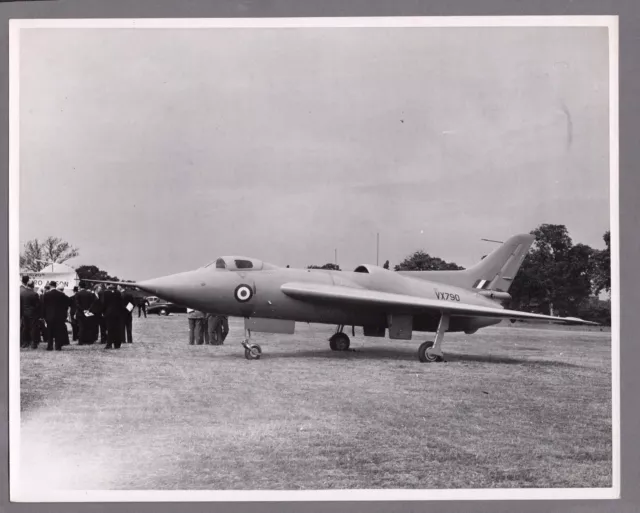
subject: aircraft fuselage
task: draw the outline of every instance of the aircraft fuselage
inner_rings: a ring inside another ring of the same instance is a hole
[[[499,307],[496,303],[469,289],[410,277],[373,266],[361,266],[362,272],[352,272],[285,268],[230,271],[226,269],[205,268],[138,283],[141,289],[149,291],[162,298],[201,311],[222,315],[250,318],[279,319],[291,321],[351,326],[361,326],[380,329],[388,327],[388,316],[394,314],[393,309],[381,305],[377,307],[337,306],[328,302],[309,302],[290,297],[280,289],[285,283],[298,282],[343,286],[390,293],[405,294],[426,298],[484,306]],[[452,317],[448,331],[463,331],[471,333],[480,328],[499,323],[496,319],[461,317]],[[435,312],[413,316],[413,331],[436,331],[441,313]]]

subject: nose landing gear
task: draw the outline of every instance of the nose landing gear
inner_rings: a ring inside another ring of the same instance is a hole
[[[260,345],[256,344],[248,344],[244,342],[242,343],[245,348],[245,358],[249,360],[260,359],[262,352]]]
[[[245,350],[245,358],[249,360],[259,360],[263,352],[259,344],[251,343],[250,338],[251,333],[249,329],[245,329],[245,339],[241,343]]]

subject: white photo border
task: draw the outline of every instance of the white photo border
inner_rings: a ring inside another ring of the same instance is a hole
[[[572,500],[620,498],[621,474],[620,449],[620,318],[619,119],[619,53],[618,16],[471,16],[413,17],[324,17],[302,18],[165,18],[53,19],[11,19],[9,29],[9,118],[10,122],[9,163],[9,342],[19,338],[19,214],[19,151],[20,147],[19,112],[20,31],[24,29],[44,28],[139,29],[280,28],[465,27],[607,27],[609,48],[610,176],[611,281],[612,385],[612,486],[608,488],[551,488],[419,490],[389,489],[282,491],[261,491],[253,490],[231,491],[85,490],[23,490],[17,477],[20,473],[20,349],[13,343],[9,343],[9,437],[10,500],[17,502],[193,502],[326,501],[522,500]]]

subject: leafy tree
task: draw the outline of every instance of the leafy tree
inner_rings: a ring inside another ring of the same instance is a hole
[[[603,250],[594,250],[593,259],[593,292],[596,296],[602,291],[610,292],[611,288],[611,260],[610,256],[611,252],[610,245],[610,231],[608,231],[602,236],[607,248]]]
[[[110,281],[120,281],[118,278],[110,275],[105,271],[101,269],[94,265],[82,265],[77,268],[76,272],[80,280],[84,280],[88,279]]]
[[[60,238],[50,236],[43,241],[36,238],[25,243],[24,250],[20,256],[20,268],[26,271],[38,272],[48,265],[47,262],[62,263],[79,255],[79,250]]]
[[[328,263],[321,266],[311,265],[306,268],[311,269],[321,269],[330,270],[341,271],[340,267],[336,264],[330,263]]]
[[[447,262],[437,257],[433,257],[421,250],[419,250],[409,256],[401,263],[395,266],[395,271],[414,271],[437,270],[462,270],[465,268],[453,263]]]
[[[592,290],[593,262],[592,260],[594,251],[590,246],[582,244],[576,244],[571,249],[569,253],[568,264],[565,276],[566,283],[560,288],[561,300],[556,299],[559,310],[569,315],[578,313],[582,304],[590,298]]]
[[[590,296],[592,288],[591,282],[593,265],[592,260],[594,250],[585,244],[574,245],[564,225],[544,224],[531,232],[536,238],[510,290],[512,297],[512,307],[553,315],[577,315],[580,308]]]
[[[383,268],[385,269],[389,269],[390,264],[389,261],[390,260],[386,260],[384,264],[383,263]]]

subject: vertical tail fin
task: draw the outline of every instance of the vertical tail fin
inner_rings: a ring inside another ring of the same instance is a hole
[[[474,266],[465,271],[469,277],[474,280],[472,287],[478,289],[493,290],[507,292],[520,267],[526,256],[531,245],[535,239],[535,236],[530,234],[520,234],[511,237],[500,246]]]

